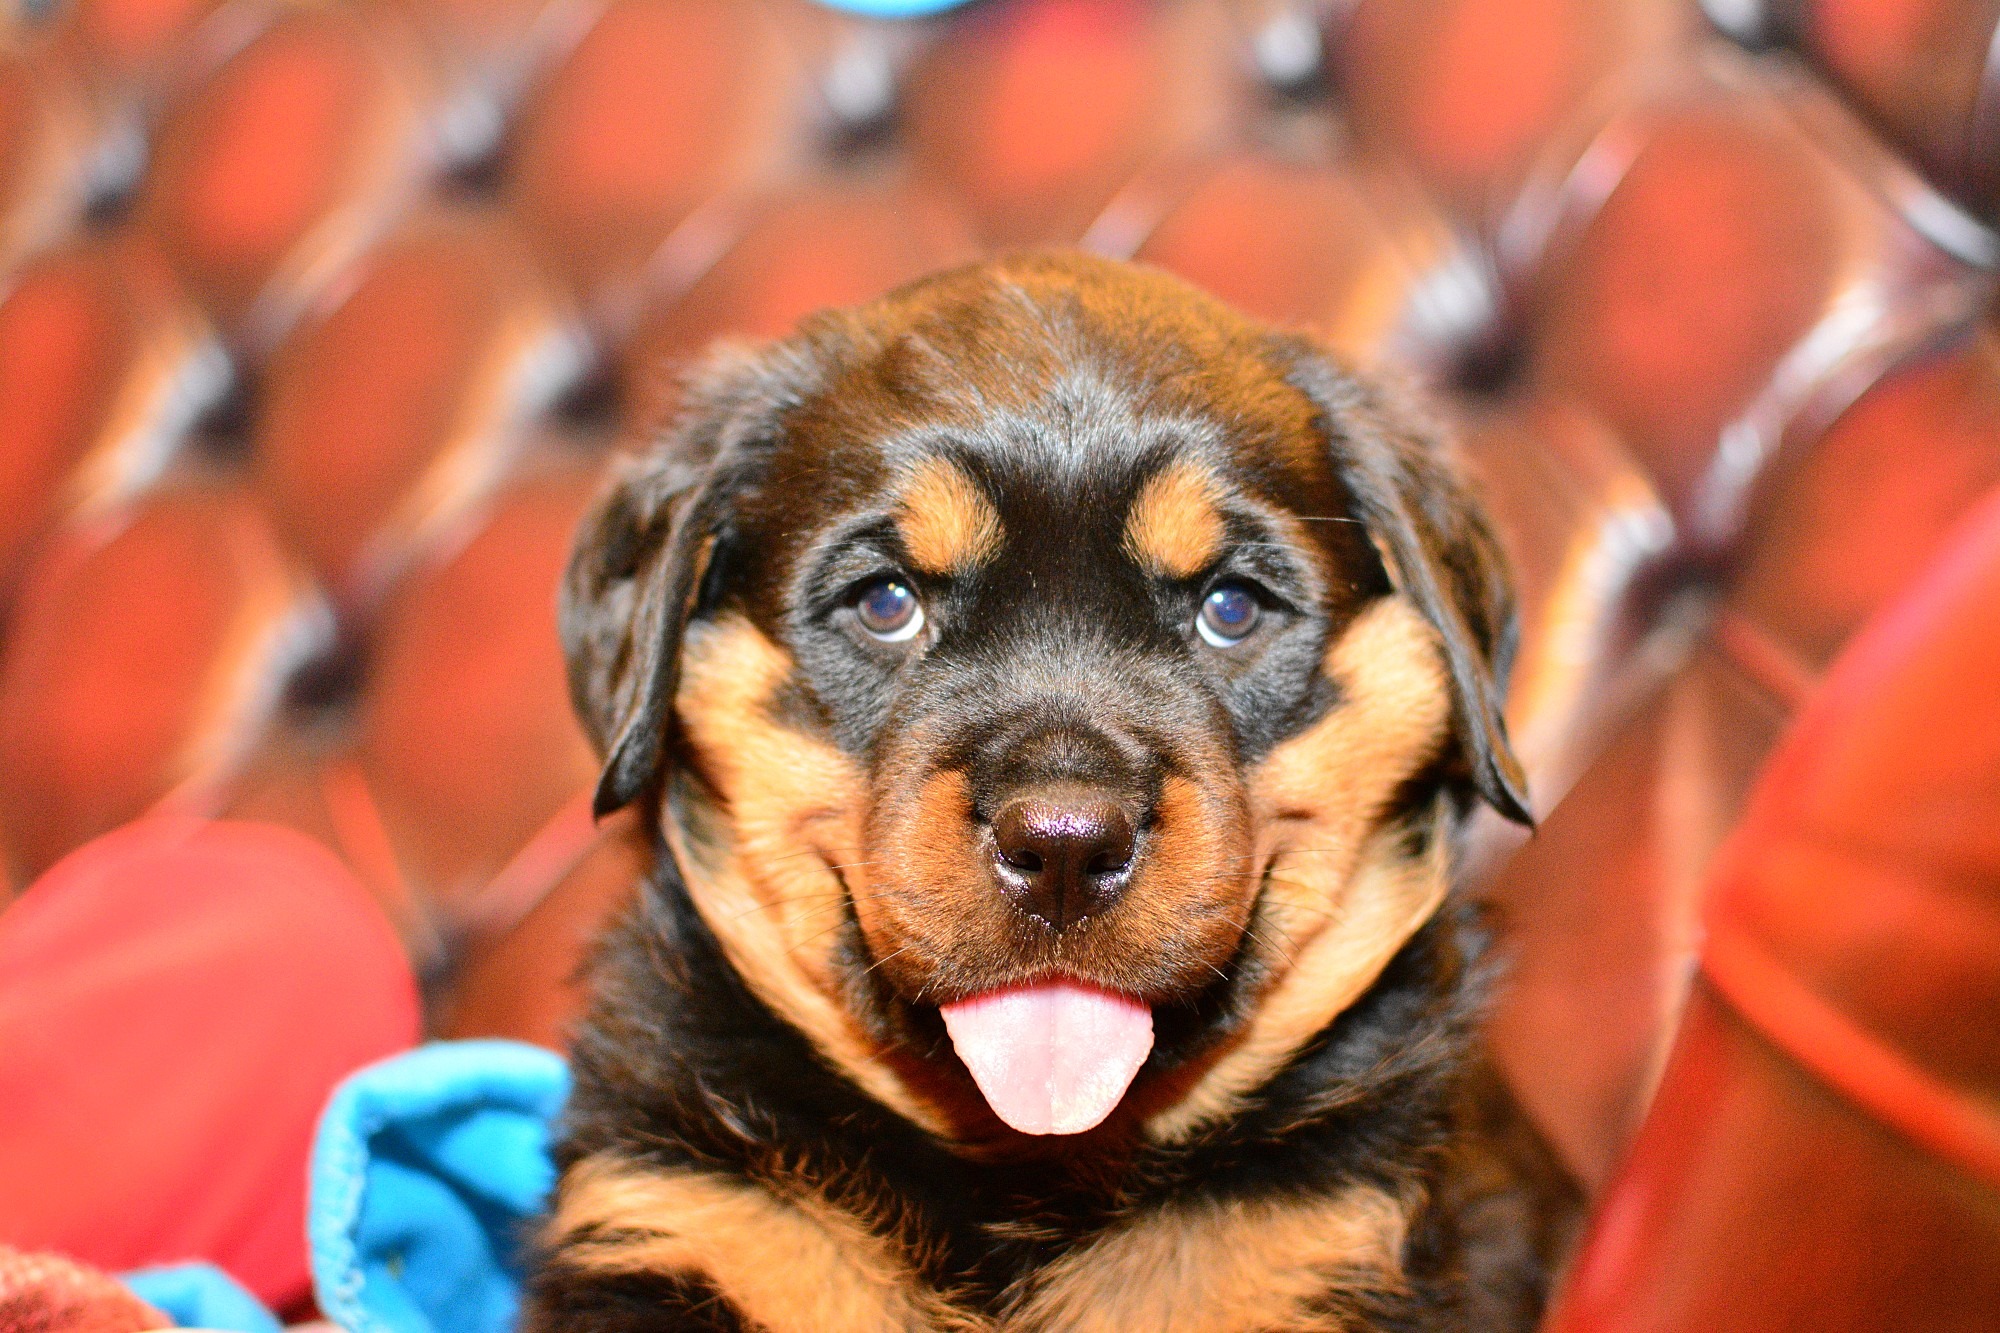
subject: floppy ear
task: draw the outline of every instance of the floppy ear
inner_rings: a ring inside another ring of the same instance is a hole
[[[1316,403],[1335,468],[1350,491],[1395,587],[1411,600],[1441,636],[1450,679],[1455,733],[1479,793],[1500,815],[1533,826],[1525,775],[1511,747],[1504,718],[1503,691],[1516,645],[1517,623],[1506,561],[1482,511],[1451,464],[1442,432],[1390,388],[1344,370],[1322,349],[1302,337],[1277,338],[1287,369],[1287,380]]]
[[[561,590],[559,620],[574,707],[605,761],[593,805],[599,818],[629,804],[658,782],[665,766],[683,636],[735,497],[755,458],[755,444],[774,435],[779,407],[788,397],[775,385],[772,364],[737,346],[716,352],[690,375],[682,413],[653,451],[623,464],[608,491],[581,526]]]

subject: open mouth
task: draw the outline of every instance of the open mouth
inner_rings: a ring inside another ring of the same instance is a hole
[[[1154,1047],[1152,1008],[1137,999],[1065,979],[1051,979],[988,991],[940,1008],[953,1045],[993,1112],[1012,1129],[1031,1135],[1073,1135],[1095,1128],[1114,1110]]]

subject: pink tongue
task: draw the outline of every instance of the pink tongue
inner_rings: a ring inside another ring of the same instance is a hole
[[[1062,981],[989,992],[943,1007],[942,1014],[954,1046],[994,1112],[1011,1127],[1026,1134],[1077,1134],[1098,1125],[1117,1104],[1153,1047],[1151,1009],[1135,1000]]]

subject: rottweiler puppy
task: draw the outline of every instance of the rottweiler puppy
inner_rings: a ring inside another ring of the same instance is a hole
[[[722,351],[691,379],[678,425],[620,478],[580,536],[561,619],[577,707],[605,756],[599,811],[642,802],[663,842],[658,871],[601,951],[525,1318],[529,1330],[1015,1331],[1498,1330],[1531,1326],[1569,1197],[1478,1059],[1481,928],[1449,889],[1455,834],[1478,800],[1525,822],[1528,803],[1500,711],[1513,630],[1511,593],[1494,538],[1436,435],[1396,397],[1303,339],[1261,328],[1166,274],[1077,255],[988,262],[925,280],[857,310],[818,315],[774,346]]]

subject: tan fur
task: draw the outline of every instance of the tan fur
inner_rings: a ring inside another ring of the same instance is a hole
[[[1392,596],[1369,607],[1329,650],[1325,670],[1343,686],[1346,701],[1313,729],[1278,746],[1251,774],[1251,802],[1259,839],[1258,866],[1270,868],[1253,941],[1275,962],[1277,978],[1246,1027],[1175,1105],[1149,1119],[1146,1132],[1158,1141],[1175,1142],[1234,1111],[1242,1096],[1267,1081],[1298,1047],[1356,999],[1440,904],[1449,885],[1444,839],[1433,838],[1431,856],[1413,863],[1399,852],[1400,831],[1378,828],[1387,800],[1442,746],[1451,712],[1436,633],[1406,599]]]
[[[794,667],[788,654],[738,615],[689,627],[675,707],[698,773],[714,794],[732,840],[728,855],[718,858],[694,842],[676,819],[664,820],[666,834],[697,906],[733,964],[765,1004],[808,1036],[823,1054],[872,1096],[926,1129],[945,1132],[937,1114],[914,1098],[839,1000],[832,955],[846,910],[843,877],[864,897],[860,823],[866,799],[864,778],[855,764],[831,745],[781,724],[771,716],[771,701]]]
[[[1206,569],[1220,555],[1227,533],[1217,504],[1222,490],[1211,473],[1191,463],[1180,460],[1150,478],[1141,489],[1127,516],[1122,546],[1148,572],[1158,577],[1188,578]]]
[[[1310,1311],[1309,1301],[1338,1284],[1396,1287],[1407,1219],[1403,1205],[1377,1190],[1357,1189],[1342,1196],[1294,1201],[1271,1199],[1172,1209],[1146,1216],[1064,1256],[1037,1275],[1024,1300],[1002,1327],[1027,1333],[1298,1333],[1341,1330],[1345,1322]]]
[[[1007,910],[988,871],[976,859],[972,833],[972,797],[964,773],[944,770],[924,778],[905,799],[896,800],[891,816],[880,820],[870,851],[881,863],[868,896],[856,898],[856,916],[889,977],[920,975],[938,965],[965,932],[981,940],[978,930],[993,914]]]
[[[596,1157],[580,1164],[565,1177],[546,1238],[567,1266],[602,1273],[647,1273],[698,1276],[714,1286],[735,1310],[769,1333],[983,1333],[987,1325],[957,1309],[925,1284],[893,1242],[871,1231],[859,1218],[811,1195],[787,1198],[745,1182],[691,1170],[665,1170]]]
[[[1248,843],[1249,814],[1235,785],[1196,781],[1170,774],[1163,780],[1156,816],[1156,833],[1152,851],[1143,860],[1121,906],[1128,912],[1144,912],[1156,925],[1149,931],[1154,939],[1175,939],[1177,947],[1224,958],[1236,943],[1254,897],[1255,880],[1242,858]]]
[[[961,575],[987,562],[998,552],[1004,536],[1000,517],[988,498],[965,472],[948,460],[932,458],[916,469],[901,489],[896,522],[909,559],[922,571],[943,576]]]

